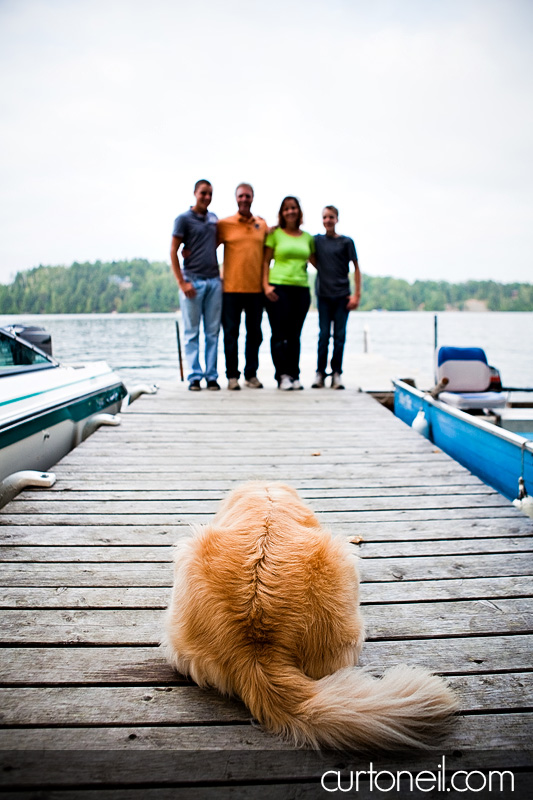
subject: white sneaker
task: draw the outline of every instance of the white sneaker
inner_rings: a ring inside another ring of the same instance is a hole
[[[279,389],[283,391],[289,391],[293,390],[293,381],[291,377],[287,375],[282,375],[279,384]]]
[[[240,390],[240,386],[237,378],[233,377],[228,379],[228,390],[235,391]]]
[[[311,388],[323,388],[325,384],[324,380],[324,376],[323,373],[317,371],[315,377],[315,379],[313,383]]]
[[[331,388],[338,390],[344,390],[345,388],[342,382],[341,374],[337,373],[333,373],[331,383]]]
[[[303,390],[304,388],[299,379],[297,379],[293,381],[293,389],[296,390]]]

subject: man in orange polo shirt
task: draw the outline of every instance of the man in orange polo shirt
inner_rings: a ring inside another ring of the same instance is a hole
[[[218,243],[224,244],[222,325],[224,333],[224,347],[229,390],[239,390],[238,339],[242,312],[244,311],[246,331],[244,376],[246,386],[253,388],[263,388],[257,376],[259,348],[263,339],[261,328],[264,298],[262,288],[262,271],[264,242],[268,229],[265,220],[252,214],[251,210],[254,194],[250,184],[241,183],[236,188],[237,214],[219,221],[217,227]]]

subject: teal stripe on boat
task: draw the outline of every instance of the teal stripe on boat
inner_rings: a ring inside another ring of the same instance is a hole
[[[58,386],[51,387],[42,391],[31,393],[27,395],[0,402],[0,406],[6,406],[12,403],[17,402],[41,395],[45,395],[47,392],[59,390],[82,383],[88,380],[106,375],[111,374],[111,369],[108,372],[102,373],[88,377],[86,376],[77,381],[75,381]]]
[[[83,397],[73,403],[66,403],[20,422],[16,422],[0,434],[0,449],[22,440],[47,428],[51,428],[63,421],[70,419],[74,422],[78,422],[104,410],[125,397],[127,393],[122,383]]]

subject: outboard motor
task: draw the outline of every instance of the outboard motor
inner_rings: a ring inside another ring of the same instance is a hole
[[[15,324],[8,327],[12,332],[30,344],[40,349],[52,357],[52,342],[51,335],[43,328],[39,326]]]

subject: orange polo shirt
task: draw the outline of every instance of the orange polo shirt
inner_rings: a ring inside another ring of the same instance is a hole
[[[252,216],[246,219],[238,213],[232,216],[218,221],[217,229],[218,242],[224,244],[223,292],[249,293],[262,293],[262,271],[264,243],[268,229],[267,223],[260,216]]]

